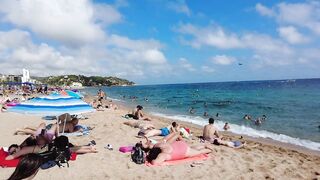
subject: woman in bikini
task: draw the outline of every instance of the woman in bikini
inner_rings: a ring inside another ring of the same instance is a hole
[[[173,160],[177,160],[196,156],[202,154],[206,154],[210,153],[214,150],[207,145],[208,144],[203,145],[189,146],[186,142],[182,141],[178,141],[176,140],[180,137],[178,133],[172,133],[160,142],[156,144],[152,144],[147,138],[147,143],[143,144],[144,149],[149,152],[147,152],[146,160],[152,164],[160,164],[164,162],[164,161]]]
[[[58,128],[56,124],[50,124],[46,125],[45,123],[41,123],[37,128],[30,127],[26,127],[19,129],[16,130],[14,134],[16,135],[20,133],[28,135],[33,135],[37,136],[41,131],[42,129],[46,129],[49,135],[50,134],[56,133],[56,132]],[[79,121],[77,118],[73,118],[72,120],[68,122],[64,125],[64,123],[60,123],[59,126],[59,133],[63,133],[63,129],[65,133],[69,133],[81,131],[81,128],[76,129],[76,125],[77,126]]]

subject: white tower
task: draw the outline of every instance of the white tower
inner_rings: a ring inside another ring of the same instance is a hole
[[[23,75],[21,81],[22,79],[22,83],[29,82],[30,81],[30,77],[29,70],[25,69],[23,69]]]

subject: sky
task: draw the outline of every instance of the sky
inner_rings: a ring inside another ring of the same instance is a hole
[[[288,1],[268,0],[263,1],[249,0],[179,0],[175,1],[155,0],[56,0],[52,1],[36,0],[0,0],[0,73],[9,74],[22,74],[22,68],[28,68],[32,76],[43,76],[73,74],[115,76],[128,79],[140,84],[186,83],[199,82],[234,81],[281,79],[320,78],[320,1],[302,1],[292,0]]]

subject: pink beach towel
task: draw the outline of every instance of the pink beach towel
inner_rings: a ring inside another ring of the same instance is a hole
[[[175,165],[185,163],[196,161],[202,160],[206,160],[209,159],[209,155],[207,154],[203,154],[196,156],[183,159],[178,160],[174,160],[166,161],[161,164],[158,164],[154,165],[148,162],[144,163],[148,166],[151,167],[158,166]]]

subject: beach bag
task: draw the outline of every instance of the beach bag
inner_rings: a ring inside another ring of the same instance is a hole
[[[137,143],[135,147],[133,147],[133,151],[131,153],[131,157],[132,161],[136,163],[137,164],[144,164],[145,162],[145,154],[143,150],[142,149],[142,145],[141,143]]]
[[[69,142],[68,137],[64,136],[60,136],[56,138],[52,144],[49,144],[49,150],[40,154],[43,158],[43,167],[48,167],[48,164],[55,164],[59,166],[59,167],[64,166],[61,164],[66,163],[67,165],[68,168],[69,166],[68,161],[69,161],[71,156],[71,152],[69,146]]]

